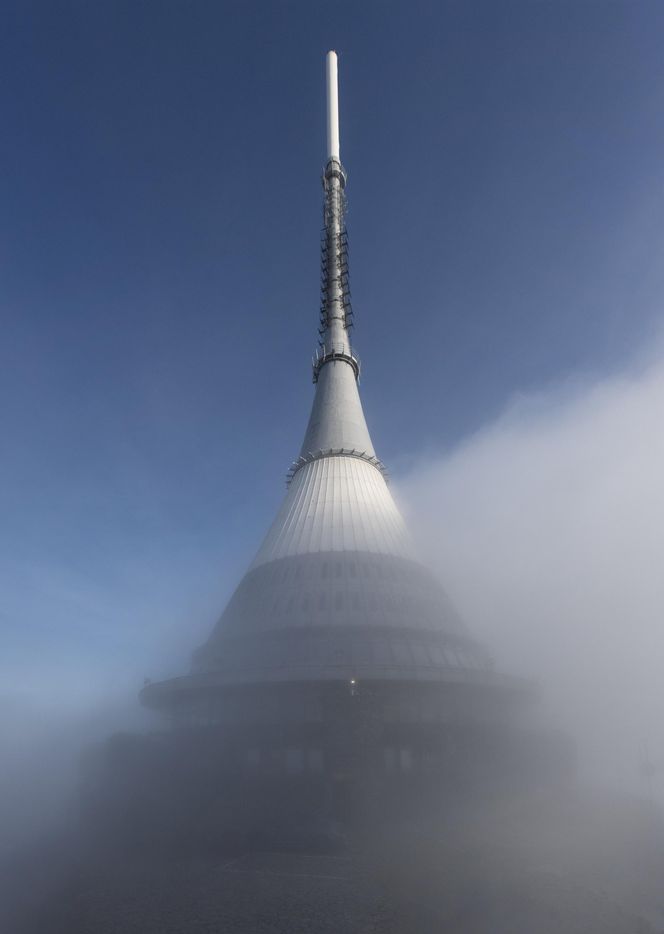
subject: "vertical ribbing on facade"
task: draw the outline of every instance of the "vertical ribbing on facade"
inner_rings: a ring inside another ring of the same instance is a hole
[[[315,553],[321,551],[354,551],[414,558],[413,547],[405,525],[382,475],[376,467],[361,458],[330,454],[307,463],[295,474],[287,495],[253,563],[253,567],[282,557]]]

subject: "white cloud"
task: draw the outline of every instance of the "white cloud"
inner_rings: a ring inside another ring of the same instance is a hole
[[[570,382],[512,402],[501,417],[446,455],[415,470],[400,483],[401,495],[428,559],[471,624],[474,633],[491,647],[501,668],[528,674],[541,681],[545,709],[577,736],[585,760],[622,782],[635,782],[640,744],[649,742],[654,757],[664,762],[664,361],[663,357],[610,378]]]

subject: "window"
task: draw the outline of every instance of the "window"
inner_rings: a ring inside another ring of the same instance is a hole
[[[413,661],[409,646],[406,642],[398,641],[392,642],[394,654],[398,664],[407,665],[412,665]]]
[[[379,665],[393,665],[393,660],[390,643],[380,639],[373,642],[373,646],[375,663]]]
[[[286,771],[292,774],[302,772],[304,767],[304,752],[302,748],[298,747],[288,747],[285,751],[285,759]]]
[[[412,750],[407,747],[403,747],[400,749],[399,758],[400,770],[403,772],[411,771],[413,764]]]
[[[444,654],[441,647],[433,643],[430,647],[430,653],[433,660],[434,664],[441,665],[441,664],[445,665],[447,662]]]
[[[309,748],[307,752],[307,767],[309,771],[316,772],[321,772],[323,769],[323,754],[321,749],[317,748]]]
[[[257,747],[251,747],[246,750],[246,762],[249,767],[254,768],[259,767],[261,760],[261,750]]]
[[[430,661],[424,645],[416,642],[413,642],[411,646],[412,651],[416,664],[421,665],[429,665]]]

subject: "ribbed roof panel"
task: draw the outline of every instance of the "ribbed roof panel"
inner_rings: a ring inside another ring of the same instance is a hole
[[[382,474],[375,466],[360,457],[339,455],[329,455],[306,463],[295,473],[287,495],[251,567],[282,558],[302,554],[350,551],[391,555],[414,559],[411,539]]]

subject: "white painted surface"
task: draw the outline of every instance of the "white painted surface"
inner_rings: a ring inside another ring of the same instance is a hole
[[[358,457],[331,455],[307,463],[295,474],[284,502],[253,563],[253,567],[282,557],[328,551],[350,551],[392,555],[415,560],[411,539],[381,472],[371,464]]]
[[[338,69],[336,52],[328,51],[326,59],[327,91],[327,158],[340,160],[338,90]]]
[[[354,372],[350,365],[343,360],[326,363],[322,368],[316,386],[316,391],[306,432],[300,452],[301,457],[306,457],[319,451],[326,451],[334,449],[354,449],[371,457],[375,453],[363,411]]]

